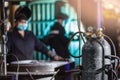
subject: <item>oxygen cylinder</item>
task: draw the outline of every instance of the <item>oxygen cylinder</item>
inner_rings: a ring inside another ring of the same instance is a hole
[[[94,38],[96,39],[92,38],[89,38],[85,44],[83,45],[82,52],[82,68],[83,68],[81,80],[108,80],[108,77],[104,70],[98,73],[97,72],[96,74],[97,70],[102,69],[104,65],[106,65],[110,64],[110,60],[109,59],[105,59],[104,56],[107,55],[111,55],[111,49],[109,43],[103,38],[105,37],[102,37],[98,38]]]

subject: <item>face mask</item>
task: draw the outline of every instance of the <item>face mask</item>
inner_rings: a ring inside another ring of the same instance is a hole
[[[19,30],[26,30],[28,26],[27,24],[23,24],[19,23],[17,27]]]

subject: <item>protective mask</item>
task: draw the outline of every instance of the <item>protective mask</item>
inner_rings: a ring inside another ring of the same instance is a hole
[[[17,27],[19,30],[26,30],[28,26],[26,22],[26,24],[23,24],[19,23]]]

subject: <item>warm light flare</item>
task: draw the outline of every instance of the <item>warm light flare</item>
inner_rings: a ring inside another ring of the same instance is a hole
[[[116,18],[120,17],[120,0],[102,0],[103,14],[104,17],[107,18]]]
[[[111,9],[112,10],[103,9],[103,16],[106,18],[116,18],[120,17],[120,14],[115,13],[115,11]]]

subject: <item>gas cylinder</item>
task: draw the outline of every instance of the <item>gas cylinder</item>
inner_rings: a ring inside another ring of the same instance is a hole
[[[103,36],[98,38],[97,37],[95,38],[88,38],[87,42],[83,45],[82,52],[82,68],[83,68],[81,80],[108,80],[108,75],[104,72],[106,71],[102,70],[98,73],[96,73],[97,71],[98,70],[103,68],[105,64],[106,65],[109,65],[111,61],[108,59],[103,58],[107,55],[111,55],[111,48],[109,43],[105,40]]]

